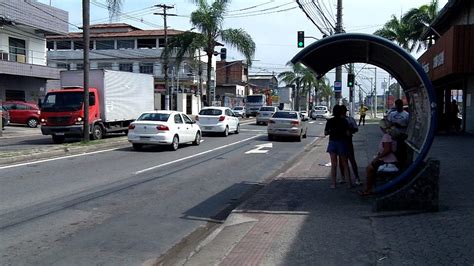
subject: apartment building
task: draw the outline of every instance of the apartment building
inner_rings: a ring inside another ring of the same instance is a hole
[[[46,34],[66,34],[68,30],[68,12],[38,2],[34,0],[23,1],[13,0],[0,0],[0,101],[11,100],[15,100],[35,102],[45,93],[47,80],[54,79],[59,79],[59,71],[56,67],[47,67],[46,38]]]
[[[151,74],[155,77],[155,109],[165,109],[164,102],[164,96],[166,92],[165,86],[163,61],[161,55],[165,45],[164,29],[144,30],[125,23],[111,23],[90,25],[90,69],[107,69],[131,72]],[[200,84],[200,77],[197,63],[201,65],[201,73],[202,87],[205,87],[206,79],[206,57],[193,56],[185,59],[178,67],[173,56],[169,59],[169,90],[172,94],[172,109],[176,109],[192,114],[191,107],[197,100],[196,93]],[[48,61],[48,66],[70,70],[78,70],[83,69],[83,37],[82,32],[71,32],[65,35],[52,35],[47,37]],[[168,39],[180,34],[184,31],[168,29]]]

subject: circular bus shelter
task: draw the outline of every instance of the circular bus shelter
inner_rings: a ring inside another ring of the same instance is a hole
[[[322,77],[330,70],[341,65],[351,63],[365,63],[377,66],[385,70],[397,80],[403,89],[409,100],[409,107],[410,119],[407,131],[408,137],[406,141],[410,151],[411,163],[403,172],[389,182],[375,188],[375,193],[382,194],[395,191],[415,177],[419,169],[428,153],[434,138],[436,126],[436,101],[431,82],[420,64],[408,53],[399,46],[388,40],[372,35],[364,34],[347,33],[343,34],[337,34],[320,40],[310,45],[297,54],[290,62],[295,63],[302,63],[316,73],[318,77]]]

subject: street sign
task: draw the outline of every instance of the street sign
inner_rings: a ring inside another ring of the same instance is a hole
[[[341,92],[342,90],[342,83],[337,81],[335,81],[334,84],[334,92]]]

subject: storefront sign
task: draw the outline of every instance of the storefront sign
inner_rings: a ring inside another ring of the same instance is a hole
[[[438,54],[434,56],[433,61],[433,69],[444,64],[444,51],[443,51]]]

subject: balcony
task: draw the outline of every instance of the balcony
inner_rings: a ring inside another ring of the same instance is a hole
[[[19,76],[24,76],[40,78],[51,79],[59,79],[59,71],[58,69],[45,66],[46,61],[44,52],[33,51],[24,49],[24,48],[4,46],[0,46],[0,74],[5,74]]]

